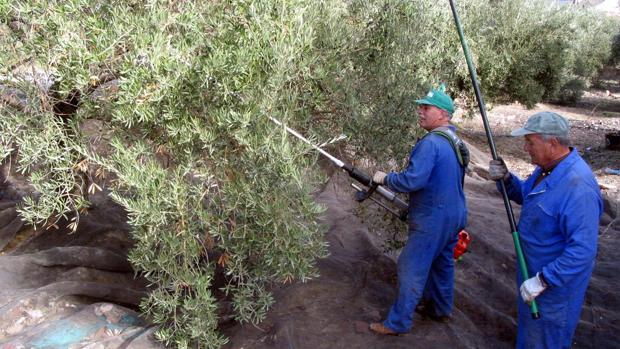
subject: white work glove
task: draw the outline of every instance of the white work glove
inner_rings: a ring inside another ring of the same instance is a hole
[[[525,302],[529,304],[547,288],[547,286],[541,278],[540,273],[538,273],[533,277],[524,281],[520,288],[520,292],[521,296]]]
[[[385,183],[385,179],[387,176],[387,174],[381,171],[377,171],[373,176],[373,181],[378,184],[384,185]]]
[[[498,160],[491,160],[489,163],[489,171],[488,169],[490,179],[495,181],[502,180],[507,180],[510,176],[508,169],[503,159],[499,158]]]

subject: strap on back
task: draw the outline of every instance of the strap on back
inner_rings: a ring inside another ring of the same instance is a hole
[[[446,127],[439,127],[429,132],[439,135],[448,140],[452,147],[454,151],[459,163],[464,170],[463,175],[462,181],[464,182],[464,176],[465,170],[469,163],[470,157],[468,148],[465,144],[450,128]]]

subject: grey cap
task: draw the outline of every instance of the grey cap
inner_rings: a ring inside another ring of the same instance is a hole
[[[537,133],[542,134],[560,136],[568,136],[569,126],[569,122],[563,117],[557,113],[545,111],[546,112],[540,112],[533,115],[529,118],[524,126],[511,132],[511,136],[524,136],[524,135]]]

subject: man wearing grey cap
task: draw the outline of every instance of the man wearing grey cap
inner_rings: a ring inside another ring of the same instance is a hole
[[[517,282],[519,287],[517,348],[569,348],[580,317],[581,308],[594,265],[597,249],[598,227],[603,208],[599,187],[591,170],[575,149],[569,147],[568,135],[569,123],[564,117],[552,112],[540,112],[531,116],[523,127],[512,132],[512,136],[525,136],[524,148],[531,156],[531,162],[537,166],[532,174],[524,180],[509,172],[503,160],[490,160],[489,177],[496,181],[502,180],[505,184],[509,198],[522,206],[518,228],[530,278],[522,281],[521,274],[517,272]],[[536,299],[541,315],[541,319],[532,319],[527,305]]]

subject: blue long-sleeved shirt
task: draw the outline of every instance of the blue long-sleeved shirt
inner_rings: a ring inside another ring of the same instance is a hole
[[[420,230],[429,232],[449,230],[445,233],[457,232],[465,227],[466,223],[467,212],[462,181],[464,169],[460,166],[454,150],[450,142],[442,136],[431,133],[421,139],[414,147],[409,158],[409,162],[405,170],[399,173],[388,173],[386,182],[389,188],[397,192],[404,192],[409,193],[409,224],[410,230]],[[454,126],[448,126],[454,131]]]
[[[572,282],[583,282],[585,275],[589,276],[593,268],[597,249],[599,219],[603,211],[603,205],[598,184],[591,170],[579,155],[575,149],[555,167],[552,172],[535,187],[533,187],[535,180],[542,172],[538,166],[530,177],[524,181],[512,174],[506,185],[509,198],[522,206],[518,227],[521,243],[528,267],[529,276],[541,271],[550,285],[571,287]]]

